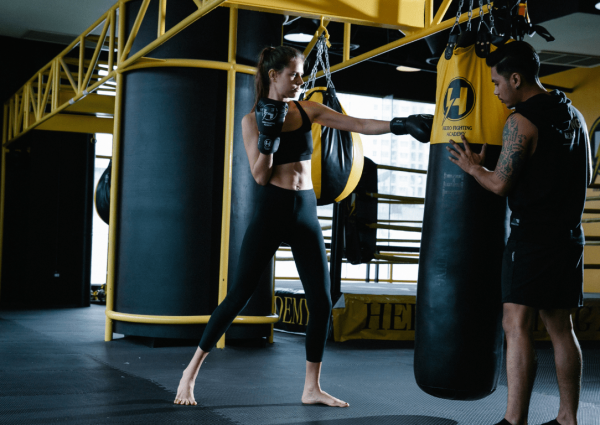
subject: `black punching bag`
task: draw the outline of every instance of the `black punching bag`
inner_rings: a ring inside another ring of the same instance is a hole
[[[472,145],[473,151],[479,152],[483,143],[488,142],[485,167],[494,169],[501,150],[502,129],[508,112],[495,96],[489,68],[485,64],[485,59],[475,56],[475,46],[455,50],[451,59],[441,58],[438,64],[437,99],[431,142],[418,279],[414,370],[417,383],[426,393],[441,398],[461,400],[476,400],[491,394],[496,388],[501,369],[503,346],[501,290],[500,286],[502,253],[505,244],[508,212],[506,198],[498,196],[484,189],[470,176],[449,160],[446,148],[450,139],[460,143],[462,133]]]
[[[111,181],[112,161],[110,161],[108,166],[101,176],[98,182],[95,193],[95,201],[96,211],[100,218],[107,224],[109,224],[110,208],[110,193]]]

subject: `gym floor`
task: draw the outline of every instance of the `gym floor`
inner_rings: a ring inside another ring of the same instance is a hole
[[[198,406],[177,406],[172,404],[181,372],[195,350],[194,346],[165,346],[152,348],[142,340],[116,335],[114,342],[104,342],[104,306],[93,305],[88,309],[0,310],[0,423],[5,424],[162,424],[166,423],[223,424],[318,424],[328,425],[389,424],[411,425],[494,424],[503,417],[507,394],[505,373],[495,393],[480,401],[462,402],[437,399],[422,392],[413,379],[413,344],[390,342],[354,341],[341,343],[329,342],[325,353],[322,384],[324,390],[350,403],[346,409],[301,405],[300,400],[304,378],[304,336],[276,332],[274,345],[239,343],[211,353],[200,373],[195,392]],[[528,423],[537,425],[555,418],[559,402],[551,347],[546,343],[538,344],[539,365]],[[583,384],[579,415],[579,425],[600,424],[600,344],[583,343],[584,363]]]

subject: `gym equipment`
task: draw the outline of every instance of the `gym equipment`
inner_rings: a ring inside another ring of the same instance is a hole
[[[109,224],[110,198],[111,175],[112,167],[112,159],[107,168],[103,173],[100,178],[97,185],[95,193],[95,201],[96,211],[100,218],[107,224]]]
[[[415,139],[422,143],[429,143],[431,136],[431,132],[433,120],[433,116],[429,114],[417,114],[404,118],[393,118],[390,123],[390,129],[393,134],[400,135],[410,134]]]
[[[376,243],[377,229],[369,227],[367,224],[377,222],[377,211],[378,203],[377,199],[367,195],[373,193],[377,193],[378,189],[377,166],[370,158],[365,157],[363,171],[361,178],[355,190],[344,205],[345,224],[344,228],[345,234],[345,253],[346,257],[351,264],[358,264],[367,263],[373,259],[376,251]]]
[[[312,125],[313,151],[311,165],[313,185],[318,205],[325,205],[340,201],[347,197],[354,189],[361,178],[363,167],[363,156],[362,143],[360,137],[357,133],[352,133],[322,126],[315,123]],[[317,42],[317,58],[309,79],[305,86],[310,86],[309,90],[300,97],[301,100],[311,101],[321,103],[340,113],[346,114],[337,97],[331,78],[327,46],[329,34],[325,30]],[[324,71],[327,82],[327,87],[315,87],[316,76],[319,63]]]
[[[288,111],[288,107],[287,103],[266,98],[261,98],[258,102],[255,111],[256,122],[259,130],[258,147],[259,151],[265,155],[269,155],[277,152],[280,142],[280,135],[284,121]]]
[[[414,370],[417,383],[422,390],[435,397],[463,400],[476,400],[491,394],[496,388],[502,364],[503,334],[501,323],[502,311],[500,288],[502,254],[507,236],[508,211],[506,199],[485,190],[477,182],[449,160],[446,147],[451,139],[460,143],[463,133],[475,152],[479,152],[483,143],[488,143],[485,166],[489,169],[494,169],[501,150],[503,125],[509,112],[495,96],[490,70],[474,45],[457,47],[453,28],[446,51],[438,64],[437,99],[431,142],[418,279]],[[458,26],[459,9],[455,26]]]

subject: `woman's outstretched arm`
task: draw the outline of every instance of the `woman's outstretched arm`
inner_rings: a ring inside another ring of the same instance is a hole
[[[324,126],[341,130],[364,134],[372,135],[390,133],[390,122],[386,121],[367,119],[362,119],[353,117],[339,113],[326,106],[319,103],[308,101],[304,101],[302,105],[312,122],[315,122]]]

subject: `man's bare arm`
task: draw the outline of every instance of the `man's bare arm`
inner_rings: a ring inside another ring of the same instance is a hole
[[[453,155],[449,158],[465,171],[474,177],[484,188],[505,197],[513,187],[520,173],[527,158],[531,155],[534,141],[537,135],[537,128],[529,121],[519,114],[512,114],[508,118],[503,131],[503,144],[501,153],[494,171],[490,171],[482,166],[483,161],[479,161],[471,152],[467,142],[464,149],[452,141],[455,151],[449,151]],[[463,143],[467,140],[463,138]]]

